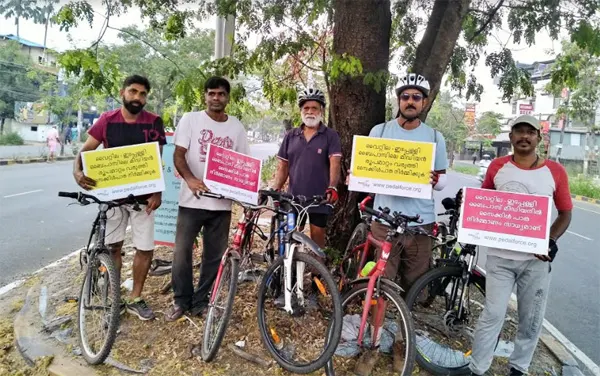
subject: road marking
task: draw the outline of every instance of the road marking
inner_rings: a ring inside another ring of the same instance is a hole
[[[4,295],[5,294],[15,288],[20,286],[21,285],[25,282],[25,279],[20,279],[22,280],[15,281],[0,288],[0,296]]]
[[[597,211],[581,207],[581,206],[574,205],[574,209],[575,208],[586,211],[591,212],[596,214],[600,214],[600,211]]]
[[[593,241],[594,240],[590,238],[580,234],[567,230],[566,232],[570,234],[574,235],[587,240],[589,241]]]
[[[4,196],[4,198],[8,198],[20,196],[43,191],[44,190],[40,189],[38,190],[34,190],[20,193]]]

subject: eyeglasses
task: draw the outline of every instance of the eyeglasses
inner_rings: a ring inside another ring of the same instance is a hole
[[[412,101],[418,102],[422,100],[423,99],[423,95],[418,93],[408,94],[410,93],[403,93],[402,95],[401,93],[400,99],[403,101],[407,101],[411,98],[414,100]]]

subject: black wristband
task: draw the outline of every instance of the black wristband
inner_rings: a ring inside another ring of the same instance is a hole
[[[556,256],[556,255],[558,251],[558,247],[555,240],[551,238],[549,241],[549,256],[552,262]]]

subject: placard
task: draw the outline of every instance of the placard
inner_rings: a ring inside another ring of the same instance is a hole
[[[458,242],[509,250],[544,255],[548,255],[548,248],[551,214],[551,197],[475,188],[463,188],[463,199],[458,231]]]
[[[179,196],[182,179],[175,168],[173,158],[175,147],[173,133],[167,131],[166,136],[167,144],[163,146],[162,161],[162,168],[165,181],[165,189],[162,194],[162,204],[155,212],[155,225],[154,236],[156,245],[174,246],[176,226],[177,221]]]
[[[141,144],[83,152],[82,157],[83,171],[85,175],[95,180],[97,184],[91,193],[103,200],[114,200],[124,198],[132,194],[136,196],[164,191],[165,187],[162,170],[159,146],[157,142]]]
[[[208,148],[203,181],[212,193],[221,194],[249,204],[257,204],[259,196],[258,193],[260,184],[262,163],[260,159],[254,158],[210,143]]]
[[[433,190],[430,181],[430,175],[434,167],[435,153],[436,147],[435,143],[410,141],[357,136],[353,137],[351,173],[349,183],[349,190],[354,191],[427,199],[432,197]]]

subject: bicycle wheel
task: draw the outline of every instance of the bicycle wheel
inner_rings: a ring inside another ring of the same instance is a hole
[[[384,346],[383,333],[381,341],[380,352],[385,347],[392,348],[392,343],[399,338],[403,338],[404,360],[403,368],[400,375],[411,375],[415,364],[416,346],[415,332],[411,315],[407,306],[395,289],[386,283],[380,283],[380,291],[373,291],[379,293],[387,302],[386,306],[385,319],[382,329],[386,336],[388,344]],[[368,289],[368,282],[362,282],[354,285],[342,298],[342,306],[344,314],[343,324],[344,328],[344,337],[340,343],[336,355],[354,347],[358,350],[357,338],[349,338],[350,331],[345,331],[356,324],[360,326],[360,316],[362,316],[364,302]],[[336,370],[342,374],[351,374],[352,371],[348,368],[353,366],[354,362],[344,361],[342,356],[334,356],[325,367],[327,376],[336,376]],[[357,323],[351,320],[355,314],[358,319]],[[371,339],[365,335],[365,342],[370,343]],[[357,327],[354,335],[359,336]],[[382,371],[388,367],[381,367]],[[397,375],[393,370],[391,374]]]
[[[102,363],[109,354],[116,338],[120,316],[120,278],[111,256],[105,253],[100,253],[87,264],[86,274],[79,298],[78,315],[79,340],[83,357],[89,364],[96,365]],[[93,328],[94,319],[96,319],[98,328]]]
[[[366,242],[368,234],[369,228],[367,224],[361,221],[355,228],[350,238],[344,254],[344,258],[342,261],[342,282],[349,282],[358,278],[360,272],[359,268],[359,264],[362,256],[362,252],[352,252],[356,247]]]
[[[263,276],[258,293],[257,314],[262,341],[269,352],[281,367],[291,372],[305,374],[312,372],[324,366],[333,354],[340,339],[342,326],[341,313],[341,300],[335,282],[325,266],[311,256],[296,250],[292,260],[293,279],[292,294],[294,314],[290,314],[283,309],[279,298],[283,297],[284,258],[280,257],[276,259]],[[305,267],[302,280],[307,279],[306,290],[297,285],[296,274]],[[322,338],[316,339],[307,337],[323,332]],[[309,296],[300,298],[305,292]],[[294,338],[298,340],[298,344],[293,343]],[[270,315],[272,309],[274,315]]]
[[[455,375],[463,375],[469,373],[470,354],[475,324],[483,308],[485,301],[485,278],[471,273],[467,291],[468,295],[465,300],[468,304],[463,307],[463,313],[458,313],[459,300],[465,286],[462,278],[463,270],[462,266],[445,266],[431,270],[418,279],[411,288],[406,298],[406,302],[411,311],[415,326],[417,338],[417,363],[424,369],[434,374]]]
[[[213,360],[217,353],[220,346],[226,330],[228,322],[231,316],[235,296],[237,288],[237,284],[239,265],[238,260],[230,256],[228,256],[223,266],[218,284],[215,291],[215,295],[211,297],[204,326],[204,331],[201,355],[204,361],[209,362]]]

